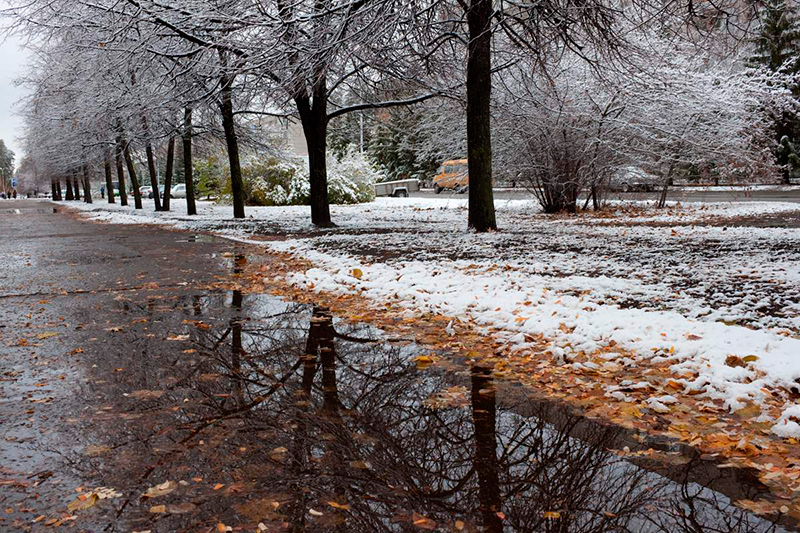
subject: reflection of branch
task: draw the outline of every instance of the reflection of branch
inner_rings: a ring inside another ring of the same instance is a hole
[[[201,426],[197,428],[188,436],[180,441],[181,444],[186,443],[203,430],[217,422],[237,415],[250,410],[262,403],[285,384],[301,366],[302,361],[298,361],[283,377],[270,387],[268,391],[261,395],[256,397],[253,401],[239,408],[229,411],[223,411],[223,414],[210,417],[206,417],[200,420]]]
[[[345,334],[336,332],[334,328],[333,337],[349,342],[365,344],[370,344],[383,342],[382,340],[370,339],[355,337]]]

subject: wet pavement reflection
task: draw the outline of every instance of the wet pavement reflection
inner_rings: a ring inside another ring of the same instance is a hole
[[[457,531],[628,532],[780,531],[775,526],[733,507],[727,497],[690,482],[679,483],[623,460],[612,451],[619,433],[612,427],[590,426],[562,414],[554,426],[552,411],[496,384],[490,370],[477,366],[459,371],[429,367],[417,345],[382,342],[379,331],[338,321],[325,309],[296,305],[264,295],[247,295],[238,290],[201,294],[173,301],[117,301],[116,318],[147,325],[147,332],[130,330],[118,350],[105,350],[92,361],[93,371],[106,375],[121,366],[114,383],[98,381],[85,392],[103,405],[83,430],[108,451],[92,461],[96,481],[128,496],[105,511],[108,531],[177,531],[212,530],[220,524],[252,531],[307,531]],[[146,490],[169,482],[175,485],[167,494],[143,499]],[[237,273],[246,259],[239,255],[231,260]]]

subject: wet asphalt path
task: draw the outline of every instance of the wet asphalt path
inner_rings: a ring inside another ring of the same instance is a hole
[[[95,418],[112,409],[99,402],[103,395],[92,384],[118,381],[127,370],[120,364],[103,377],[97,376],[87,358],[128,353],[128,359],[135,359],[134,344],[120,336],[132,325],[119,322],[120,310],[198,294],[197,286],[214,283],[219,276],[228,277],[220,254],[236,251],[233,243],[222,241],[189,242],[188,234],[147,230],[132,226],[90,224],[77,219],[52,204],[44,202],[4,201],[0,204],[0,219],[4,237],[0,242],[0,387],[1,462],[0,471],[0,531],[18,531],[71,524],[65,507],[80,494],[76,489],[103,483],[96,478],[96,459],[109,453],[106,445],[95,448],[98,435],[86,430],[87,425],[97,427]],[[95,512],[87,525],[78,526],[78,530],[93,531],[111,515]],[[139,360],[135,363],[146,367],[146,361]]]
[[[730,499],[757,499],[764,489],[749,473],[715,468],[697,460],[641,465],[621,460],[613,451],[625,436],[618,428],[590,423],[494,380],[491,371],[480,366],[427,369],[414,362],[421,349],[412,343],[387,343],[370,327],[341,323],[322,310],[240,290],[241,271],[268,259],[235,242],[144,226],[91,224],[54,209],[53,203],[1,202],[0,219],[5,237],[0,244],[0,531],[174,532],[179,531],[355,531],[484,531],[689,532],[718,531],[765,532],[783,531],[732,506]],[[701,487],[695,480],[715,487],[720,493]]]

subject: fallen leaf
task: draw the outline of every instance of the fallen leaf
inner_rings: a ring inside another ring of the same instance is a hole
[[[350,508],[348,504],[340,504],[334,501],[329,501],[328,504],[332,507],[336,509],[345,510],[349,510]]]
[[[363,275],[363,274],[362,270],[356,268],[352,270],[352,275],[357,279],[361,279]]]
[[[92,493],[88,497],[84,495],[79,496],[79,498],[70,503],[67,507],[68,511],[72,512],[80,510],[84,510],[90,508],[97,502],[99,498],[97,494]]]
[[[413,525],[419,528],[427,530],[436,530],[436,522],[415,512],[412,515],[412,521]]]
[[[152,498],[166,495],[171,493],[175,491],[178,487],[177,483],[170,481],[165,482],[160,484],[149,488],[143,495],[143,497]]]

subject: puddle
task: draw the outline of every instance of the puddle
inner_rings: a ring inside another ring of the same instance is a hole
[[[179,239],[175,242],[186,243],[211,243],[216,242],[216,239],[212,236],[204,234],[195,234],[197,235],[192,235],[184,239]]]
[[[0,209],[0,213],[7,214],[13,214],[18,215],[35,213],[36,214],[54,214],[58,212],[57,208],[26,208],[20,209],[15,208],[7,209]]]
[[[671,457],[675,464],[630,462],[611,451],[620,446],[620,429],[587,423],[550,405],[527,398],[520,389],[497,382],[487,368],[443,369],[416,358],[425,352],[412,343],[386,343],[374,328],[339,322],[324,309],[293,304],[268,296],[231,291],[115,304],[111,321],[146,325],[124,331],[117,346],[89,359],[101,377],[84,400],[98,412],[83,429],[83,440],[113,452],[91,460],[92,474],[101,483],[127,495],[114,509],[112,530],[203,530],[220,523],[254,532],[260,522],[268,531],[703,532],[772,532],[785,530],[733,506],[730,497],[756,499],[762,487],[736,470],[709,470],[698,461]],[[176,482],[174,491],[150,500],[139,498],[148,488],[168,481]],[[245,258],[237,255],[233,270],[240,270]],[[706,489],[697,479],[721,491]]]

